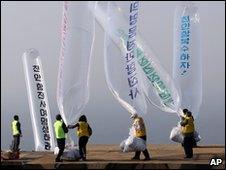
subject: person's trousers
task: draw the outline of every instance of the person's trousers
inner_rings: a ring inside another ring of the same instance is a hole
[[[142,151],[145,157],[146,158],[150,158],[150,157],[149,153],[147,149],[143,150],[145,151]],[[136,151],[135,154],[134,158],[135,157],[136,158],[140,158],[141,151]],[[143,137],[139,137],[146,141],[146,136],[141,136]]]
[[[11,150],[14,151],[14,152],[19,150],[20,138],[20,134],[18,135],[13,135],[13,139],[11,147]]]
[[[81,158],[85,158],[86,156],[86,145],[88,142],[88,137],[86,136],[83,136],[79,137],[79,151]]]
[[[146,158],[150,158],[150,156],[147,149],[144,149],[146,150],[142,151],[145,157]],[[141,151],[136,151],[135,154],[135,158],[140,158]]]
[[[186,157],[190,158],[193,157],[193,148],[194,140],[193,136],[185,136],[184,139],[184,150]]]
[[[56,158],[56,161],[60,161],[60,159],[63,154],[65,147],[65,138],[60,138],[62,139],[57,139],[57,143],[59,150],[58,154]]]

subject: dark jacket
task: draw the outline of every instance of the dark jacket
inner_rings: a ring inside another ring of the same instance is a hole
[[[21,129],[21,125],[19,121],[18,121],[16,125],[18,130],[21,136],[22,132]]]

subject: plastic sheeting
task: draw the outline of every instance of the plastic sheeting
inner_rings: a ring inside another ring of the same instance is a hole
[[[186,108],[191,111],[195,118],[198,116],[200,107],[202,102],[202,61],[200,40],[200,19],[198,9],[193,2],[181,2],[181,4],[176,8],[174,20],[174,49],[173,72],[173,76],[175,83],[179,88],[180,93],[181,97],[181,108]]]
[[[54,143],[54,138],[51,118],[49,106],[48,99],[42,66],[41,60],[38,51],[34,49],[29,49],[24,52],[24,53],[22,57],[23,63],[24,72],[25,76],[27,92],[28,96],[28,100],[30,111],[31,122],[33,131],[35,146],[35,151],[53,151],[55,146]]]
[[[104,58],[106,78],[107,83],[110,89],[114,96],[119,102],[122,106],[126,108],[128,112],[132,114],[137,113],[146,113],[147,108],[146,103],[145,96],[142,90],[142,80],[138,68],[138,64],[135,59],[134,52],[136,48],[136,33],[138,13],[139,2],[123,2],[127,4],[127,11],[125,11],[126,16],[129,20],[125,23],[118,19],[121,17],[117,7],[113,1],[109,1],[107,8],[107,20],[105,36],[105,43],[104,50],[105,48]],[[120,36],[117,36],[119,28],[121,30],[125,30],[127,35],[130,37],[126,43],[122,40]]]
[[[80,158],[79,150],[78,147],[66,147],[62,156],[62,159],[65,160],[70,160],[68,161],[75,160],[79,160]],[[57,155],[59,151],[59,149],[57,146],[54,151],[54,155]]]
[[[61,51],[59,63],[58,83],[57,90],[57,101],[60,112],[66,124],[73,124],[81,113],[88,101],[89,97],[89,73],[91,57],[93,41],[94,41],[94,18],[92,14],[88,8],[88,2],[83,1],[77,2],[67,1],[69,2],[64,2],[63,9],[62,30]]]
[[[181,126],[179,125],[175,127],[174,127],[171,132],[170,135],[170,140],[175,141],[173,142],[183,143],[184,136],[183,135],[181,132]],[[196,142],[198,142],[202,139],[198,132],[196,130],[194,133],[194,138]]]
[[[134,136],[134,127],[132,127],[130,128],[129,137],[127,139],[123,140],[120,144],[120,149],[124,152],[128,152],[143,151],[146,149],[146,141],[141,138],[138,138]]]
[[[139,93],[144,93],[147,99],[153,104],[162,110],[168,112],[178,112],[180,105],[180,100],[178,92],[171,77],[162,67],[153,51],[147,44],[143,39],[141,35],[137,30],[136,33],[136,47],[133,51],[133,55],[136,59],[135,66],[137,73],[138,80],[140,79],[138,92],[140,87],[142,89]],[[128,28],[127,24],[131,18],[128,16],[128,12],[132,6],[125,5],[126,2],[115,2],[111,1],[110,4],[110,8],[111,9],[107,8],[106,2],[97,2],[90,5],[90,8],[98,22],[101,24],[105,31],[107,36],[105,43],[105,46],[111,48],[107,52],[109,56],[115,57],[114,60],[120,56],[122,60],[122,58],[126,56],[121,54],[123,50],[124,52],[128,42],[131,35],[128,35]],[[119,96],[118,87],[111,83],[122,83],[120,80],[119,82],[112,80],[114,79],[114,75],[112,76],[107,76],[108,84],[114,95],[115,96]],[[116,97],[119,101],[124,107],[128,108],[127,106],[132,104],[125,102],[125,99],[121,100],[121,97]],[[112,13],[109,17],[107,9]],[[118,69],[117,64],[116,66],[112,64],[116,69]],[[113,46],[109,47],[109,42]],[[118,59],[118,63],[123,63]],[[141,108],[145,108],[143,103]],[[136,18],[137,16],[132,16],[132,20],[134,17]],[[143,101],[142,96],[140,101]]]

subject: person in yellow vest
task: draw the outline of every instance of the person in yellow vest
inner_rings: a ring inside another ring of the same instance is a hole
[[[68,125],[69,130],[70,129],[77,128],[77,135],[79,138],[79,142],[78,140],[79,147],[80,159],[84,161],[86,160],[86,146],[88,142],[89,137],[92,135],[92,130],[88,123],[87,124],[87,119],[85,115],[82,115],[79,119],[78,123],[77,123],[74,125]]]
[[[135,130],[135,137],[141,138],[146,141],[147,137],[146,136],[146,131],[144,122],[142,118],[143,117],[140,117],[136,114],[132,114],[131,117],[133,119],[133,123],[132,127],[133,126]],[[147,147],[143,152],[143,153],[145,157],[144,161],[145,160],[150,160],[149,151],[148,153]],[[136,150],[135,155],[132,159],[133,160],[140,160],[140,157],[141,151],[137,151]]]
[[[58,154],[55,160],[56,162],[60,162],[62,161],[61,159],[61,155],[62,157],[65,147],[66,132],[67,133],[68,133],[68,129],[65,124],[60,114],[59,114],[57,115],[56,116],[56,120],[54,124],[55,135],[57,140],[57,143],[59,150]]]
[[[21,125],[19,121],[19,117],[18,115],[14,115],[14,119],[11,124],[12,129],[13,139],[11,147],[11,151],[14,153],[19,152],[20,138],[21,136],[22,138]]]
[[[185,109],[183,111],[185,115],[184,115],[180,124],[181,124],[181,131],[184,137],[183,142],[184,151],[186,156],[185,158],[192,158],[193,156],[193,149],[194,139],[195,141],[194,137],[194,133],[195,129],[194,124],[194,119],[191,112]]]

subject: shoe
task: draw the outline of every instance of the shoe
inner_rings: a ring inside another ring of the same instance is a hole
[[[143,161],[147,161],[152,159],[149,157],[145,158],[144,157]]]
[[[192,145],[192,147],[197,147],[197,143],[195,142],[193,142]]]
[[[62,162],[62,160],[60,159],[55,159],[55,162]]]
[[[191,156],[187,156],[183,158],[188,159],[192,158],[192,156]]]
[[[81,161],[86,161],[86,157],[82,157],[84,158],[80,158]]]
[[[130,160],[140,160],[140,158],[136,157],[134,157]]]

